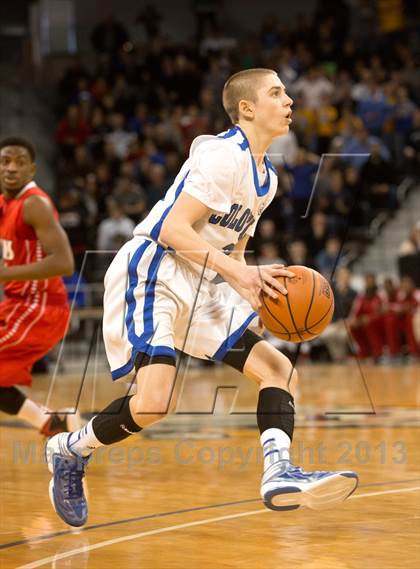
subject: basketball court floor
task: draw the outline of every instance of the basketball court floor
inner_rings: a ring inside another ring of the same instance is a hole
[[[234,371],[222,366],[192,369],[182,380],[182,392],[177,412],[149,430],[118,445],[100,450],[89,465],[88,474],[90,515],[87,526],[79,530],[69,529],[53,512],[47,495],[50,476],[43,462],[43,441],[36,432],[12,421],[5,414],[0,417],[1,458],[1,523],[0,568],[21,568],[160,569],[277,568],[287,566],[308,569],[414,569],[420,567],[419,535],[420,523],[419,366],[384,367],[362,366],[352,363],[345,366],[298,365],[301,379],[293,461],[309,470],[354,469],[360,474],[360,484],[355,494],[339,508],[319,511],[303,510],[276,512],[265,509],[258,496],[262,463],[258,433],[253,412],[256,404],[257,388]],[[49,377],[37,376],[33,392],[39,401],[59,407],[77,404],[86,417],[126,391],[126,386],[112,384],[104,370],[89,373],[81,389],[80,373],[61,373],[53,386]]]

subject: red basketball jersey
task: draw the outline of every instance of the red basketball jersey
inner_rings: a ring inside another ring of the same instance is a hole
[[[11,266],[22,265],[36,262],[44,258],[45,254],[33,228],[24,222],[23,213],[23,208],[25,200],[34,195],[41,196],[49,200],[53,208],[54,215],[58,220],[58,214],[48,195],[32,181],[23,188],[15,198],[7,198],[0,194],[0,239],[2,247],[2,258],[5,266]],[[46,279],[29,281],[9,281],[4,284],[4,289],[6,297],[29,301],[35,303],[58,305],[67,303],[67,293],[61,276]]]

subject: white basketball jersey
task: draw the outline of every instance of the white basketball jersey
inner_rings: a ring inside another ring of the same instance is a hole
[[[149,237],[158,243],[162,224],[181,192],[186,192],[206,205],[211,211],[206,218],[195,224],[194,228],[203,239],[219,250],[223,250],[228,254],[240,239],[247,235],[252,236],[259,218],[274,197],[277,190],[277,173],[266,155],[264,159],[266,173],[264,181],[260,177],[245,134],[238,125],[227,131],[216,136],[203,135],[196,138],[192,143],[189,157],[183,165],[173,184],[169,189],[163,199],[156,203],[148,215],[134,230],[134,235]],[[212,279],[217,274],[213,271],[205,270],[205,278]],[[188,261],[193,269],[203,272],[198,264]]]

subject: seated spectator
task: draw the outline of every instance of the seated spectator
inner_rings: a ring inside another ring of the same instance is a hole
[[[87,140],[89,133],[89,128],[85,120],[80,114],[79,106],[74,105],[69,106],[65,117],[61,119],[58,125],[56,133],[56,139],[62,153],[67,158],[73,158],[76,146],[83,145]]]
[[[116,201],[123,211],[125,215],[131,218],[135,223],[139,223],[147,210],[147,203],[145,195],[141,187],[126,177],[118,179],[116,186],[112,194]]]
[[[357,110],[357,114],[362,120],[366,129],[372,134],[376,136],[381,136],[385,121],[390,113],[391,109],[388,103],[381,87],[376,83],[372,81],[367,91],[359,100]]]
[[[405,146],[403,150],[403,164],[404,170],[410,175],[420,176],[420,108],[417,108],[413,114],[413,124],[406,136]]]
[[[400,290],[392,290],[392,297],[387,296],[393,300],[388,300],[387,309],[384,315],[384,323],[387,342],[391,358],[397,358],[402,352],[402,346],[406,343],[408,352],[411,356],[416,357],[420,352],[420,345],[417,341],[414,332],[414,327],[413,322],[418,306],[420,306],[420,291],[415,288],[414,281],[409,277],[402,277],[400,284]]]
[[[166,169],[162,164],[152,163],[148,168],[145,174],[147,179],[144,189],[146,196],[148,209],[152,208],[156,202],[163,198],[168,188],[166,184]]]
[[[370,135],[365,127],[360,127],[355,130],[354,133],[349,136],[344,138],[342,148],[342,153],[348,155],[342,158],[348,163],[359,169],[366,163],[370,156],[372,144],[376,143],[379,147],[379,152],[382,158],[386,160],[390,160],[390,155],[389,151],[383,142],[378,138]]]
[[[308,247],[309,255],[314,259],[320,251],[324,249],[328,238],[328,219],[324,212],[316,211],[312,216],[310,220],[310,224],[308,228],[306,228],[302,236]]]
[[[305,214],[313,189],[315,175],[318,169],[319,157],[309,152],[303,148],[299,148],[297,153],[295,162],[292,164],[285,164],[284,169],[291,174],[291,184],[289,194],[290,199],[292,200],[295,216],[299,217]]]
[[[397,92],[397,100],[392,110],[393,128],[394,126],[393,133],[394,151],[398,163],[401,164],[403,156],[403,151],[404,143],[412,129],[414,116],[417,107],[414,102],[410,99],[408,89],[404,86],[400,86]]]
[[[420,221],[418,221],[412,229],[411,233],[409,238],[403,241],[399,248],[398,265],[400,277],[407,276],[411,277],[415,283],[416,287],[420,288]]]
[[[107,202],[108,217],[99,224],[98,229],[96,248],[100,251],[111,250],[115,241],[115,236],[124,236],[126,241],[131,239],[135,224],[130,218],[125,215],[122,209],[114,198],[109,198]]]
[[[352,309],[354,301],[357,295],[356,291],[350,286],[350,272],[346,267],[342,267],[337,270],[337,275],[332,285],[333,287],[335,302],[335,308],[332,322],[321,335],[320,339],[324,341],[330,356],[333,361],[339,363],[344,362],[349,351],[349,330],[346,325],[346,321]]]
[[[338,113],[337,108],[331,103],[331,94],[321,94],[321,103],[317,109],[317,152],[320,155],[328,152],[329,150],[331,140],[335,134],[336,124]]]
[[[420,219],[412,228],[409,237],[402,242],[399,248],[399,256],[412,255],[420,252]]]
[[[260,249],[260,253],[257,259],[257,264],[261,265],[274,264],[284,264],[285,260],[281,258],[277,244],[275,242],[267,241],[261,245]]]
[[[376,363],[383,354],[385,341],[383,331],[382,304],[382,300],[378,293],[378,289],[375,275],[368,273],[365,277],[365,291],[356,297],[352,310],[349,316],[349,324],[352,335],[357,347],[357,355],[362,359],[372,357]]]
[[[81,193],[76,189],[71,189],[62,192],[58,200],[58,206],[59,220],[69,239],[75,261],[77,272],[81,268],[85,253],[89,246],[88,232],[89,228],[88,222],[89,218],[89,214],[82,197]]]
[[[326,78],[322,68],[320,66],[312,65],[305,74],[294,83],[293,88],[293,93],[304,96],[304,106],[317,110],[321,104],[323,95],[332,95],[334,90],[333,84]]]
[[[395,205],[395,171],[393,166],[391,160],[384,158],[381,154],[381,149],[379,144],[373,141],[370,145],[370,150],[371,154],[368,160],[363,166],[361,170],[361,179],[365,187],[365,191],[370,205],[373,210],[391,210]]]
[[[325,249],[322,249],[317,255],[314,260],[316,269],[328,279],[330,279],[336,267],[339,262],[339,256],[341,245],[340,240],[336,237],[329,237],[326,243]]]
[[[326,187],[323,191],[319,189],[318,194],[320,194],[318,203],[323,212],[328,216],[330,229],[334,233],[342,235],[347,229],[349,221],[349,215],[352,210],[352,206],[355,200],[347,189],[344,184],[344,178],[342,170],[337,167],[331,170],[326,183]]]
[[[313,149],[315,148],[315,144],[316,112],[313,108],[306,106],[303,96],[301,95],[296,97],[295,104],[293,108],[293,131],[296,132],[297,137],[301,145]]]
[[[305,242],[302,240],[295,240],[290,243],[288,247],[289,265],[303,265],[308,267],[312,267],[312,261],[309,256]]]
[[[117,157],[123,160],[127,155],[130,143],[135,140],[136,136],[135,134],[130,132],[125,129],[125,119],[123,114],[119,113],[113,113],[110,117],[109,123],[112,131],[106,135],[105,138],[106,142],[112,146]]]

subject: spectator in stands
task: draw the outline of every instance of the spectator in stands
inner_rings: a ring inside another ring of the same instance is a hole
[[[408,89],[404,86],[400,86],[397,92],[397,99],[392,111],[392,116],[394,124],[393,135],[393,150],[399,165],[402,165],[403,155],[403,151],[404,145],[413,127],[413,121],[416,110],[416,104],[410,99]]]
[[[335,133],[336,123],[338,116],[337,108],[332,104],[331,99],[332,99],[331,94],[325,93],[321,95],[321,101],[316,113],[317,119],[316,126],[317,124],[317,153],[321,155],[329,151],[330,143]]]
[[[126,216],[130,217],[135,223],[139,223],[147,211],[147,199],[145,194],[140,185],[134,182],[129,178],[124,176],[119,178],[116,183],[115,188],[112,193],[112,195]]]
[[[316,146],[316,138],[315,134],[316,124],[316,110],[306,105],[303,95],[296,95],[293,111],[293,131],[296,133],[299,143],[306,148],[314,150]]]
[[[63,155],[67,158],[73,159],[74,155],[74,151],[76,147],[85,143],[89,134],[89,129],[88,125],[83,117],[81,117],[79,108],[75,105],[72,105],[67,108],[66,116],[59,122],[56,133],[56,140]]]
[[[113,248],[116,236],[123,236],[126,241],[131,239],[135,224],[130,218],[125,215],[122,209],[115,199],[111,197],[107,201],[108,217],[99,224],[98,229],[96,248],[100,251],[111,250]]]
[[[156,202],[163,198],[168,188],[166,184],[166,170],[164,165],[157,163],[151,163],[148,168],[146,173],[147,181],[144,188],[145,193],[147,197],[147,208],[150,210]]]
[[[113,18],[97,26],[93,35],[99,56],[96,70],[86,70],[77,55],[60,83],[56,104],[60,117],[57,136],[61,155],[56,167],[58,196],[70,187],[80,187],[88,213],[89,231],[94,231],[106,214],[106,199],[114,193],[126,214],[136,223],[161,195],[164,186],[169,187],[192,139],[203,132],[217,133],[226,129],[228,122],[220,106],[215,105],[226,79],[235,69],[264,66],[276,69],[295,100],[290,135],[276,139],[270,151],[273,161],[279,168],[279,189],[264,217],[274,225],[274,239],[260,239],[258,227],[251,249],[273,240],[279,248],[280,256],[286,257],[287,242],[304,239],[309,250],[297,258],[311,260],[324,248],[328,237],[340,233],[352,210],[350,238],[363,239],[372,214],[367,196],[375,207],[387,196],[387,191],[407,172],[414,178],[420,171],[420,117],[415,45],[408,33],[406,39],[396,42],[392,37],[380,36],[381,55],[373,54],[375,46],[368,42],[349,37],[343,1],[320,5],[311,21],[300,15],[294,29],[268,18],[260,27],[263,33],[231,38],[220,27],[220,0],[195,2],[200,30],[196,43],[176,44],[158,34],[160,20],[151,21],[155,8],[146,7],[144,21],[149,39],[128,52],[121,47],[129,40],[127,31]],[[301,216],[307,205],[317,171],[311,152],[363,153],[367,156],[330,157],[324,160],[310,212],[311,226]],[[374,21],[369,2],[359,2],[356,17],[360,17],[363,38]],[[367,168],[372,177],[365,186],[359,169],[367,162],[372,143],[379,145],[382,162],[375,162],[375,155]],[[383,179],[389,162],[394,171],[392,183]],[[296,170],[285,172],[282,158],[275,155],[284,154],[286,166]],[[128,174],[126,163],[132,163],[132,174]],[[89,233],[89,240],[96,243],[96,235]],[[289,178],[292,191],[286,191]]]
[[[405,145],[403,151],[403,166],[407,173],[413,176],[420,176],[420,108],[416,108],[413,114],[412,126],[406,136]]]
[[[408,352],[414,358],[420,354],[420,345],[415,338],[413,321],[417,310],[420,305],[419,290],[416,290],[413,280],[409,277],[402,277],[399,290],[393,292],[393,302],[389,302],[384,319],[386,338],[389,350],[389,354],[392,360],[398,359],[402,352],[402,346],[406,344]]]
[[[299,265],[312,266],[313,263],[308,254],[306,243],[302,240],[295,240],[290,243],[288,248],[289,260],[289,265]]]
[[[96,25],[91,36],[92,45],[97,52],[101,54],[106,54],[115,55],[120,51],[123,46],[129,39],[128,34],[124,26],[110,14],[106,19]]]
[[[339,256],[341,245],[340,240],[334,236],[330,236],[327,241],[325,248],[320,251],[315,258],[315,266],[320,273],[324,275],[328,279],[330,279],[335,269],[339,262]]]
[[[307,243],[309,254],[312,258],[316,257],[320,251],[324,249],[328,238],[328,218],[322,211],[315,212],[310,220],[310,225],[303,234],[304,241]]]
[[[123,113],[113,113],[109,118],[109,125],[111,130],[105,137],[106,143],[111,145],[116,155],[119,159],[123,159],[127,155],[130,143],[135,140],[135,134],[128,131],[125,127],[125,119]]]
[[[271,264],[284,264],[285,260],[281,258],[277,244],[274,242],[268,241],[261,244],[259,257],[258,255],[257,259],[257,263],[260,265]]]
[[[309,152],[303,148],[299,148],[297,153],[295,162],[291,164],[284,163],[284,169],[291,175],[289,196],[292,201],[295,214],[298,217],[305,214],[313,188],[314,184],[315,175],[318,169],[319,157]]]
[[[411,277],[417,287],[420,288],[420,219],[412,228],[410,236],[402,242],[399,248],[398,264],[399,268],[400,276],[407,276]]]
[[[382,134],[385,121],[390,114],[391,110],[390,106],[387,101],[382,88],[372,79],[365,93],[359,99],[357,107],[357,114],[363,122],[366,129],[374,136],[381,136]]]
[[[319,194],[318,206],[328,217],[330,230],[337,234],[344,234],[349,224],[349,216],[351,212],[353,204],[355,200],[347,189],[344,184],[344,178],[342,169],[338,168],[334,168],[329,172],[329,176],[325,180],[326,186],[323,191],[320,188],[317,193]]]
[[[60,223],[66,232],[70,242],[75,261],[76,271],[80,271],[85,252],[89,247],[89,213],[83,201],[81,193],[76,189],[69,189],[61,193],[58,200],[58,210]]]
[[[347,155],[344,158],[346,162],[359,169],[364,165],[369,158],[373,144],[377,144],[382,158],[389,160],[390,156],[390,152],[382,141],[378,138],[370,135],[368,131],[365,127],[359,127],[349,136],[344,138],[342,149],[342,153]]]
[[[346,267],[342,267],[337,270],[337,276],[333,283],[333,287],[335,302],[335,308],[332,322],[321,335],[320,339],[324,341],[330,356],[333,361],[339,363],[344,362],[349,351],[349,330],[346,321],[350,314],[357,294],[350,284],[350,272]]]
[[[383,332],[382,304],[382,300],[378,293],[378,288],[376,282],[376,278],[374,274],[367,274],[365,277],[365,291],[356,297],[352,310],[349,316],[349,324],[353,338],[357,347],[357,354],[361,359],[372,358],[377,363],[383,354],[385,340]]]
[[[360,174],[361,180],[365,187],[365,191],[370,205],[373,210],[391,210],[395,207],[396,199],[396,189],[395,184],[396,176],[394,168],[390,159],[384,158],[381,153],[381,145],[373,141],[370,145],[370,156],[367,162],[363,166]]]
[[[420,220],[418,220],[411,229],[409,237],[402,242],[399,248],[399,256],[410,255],[420,253]]]
[[[330,80],[326,78],[322,68],[317,65],[312,65],[303,76],[294,83],[292,93],[294,95],[302,95],[304,106],[316,110],[321,106],[324,95],[333,95],[334,87]]]

